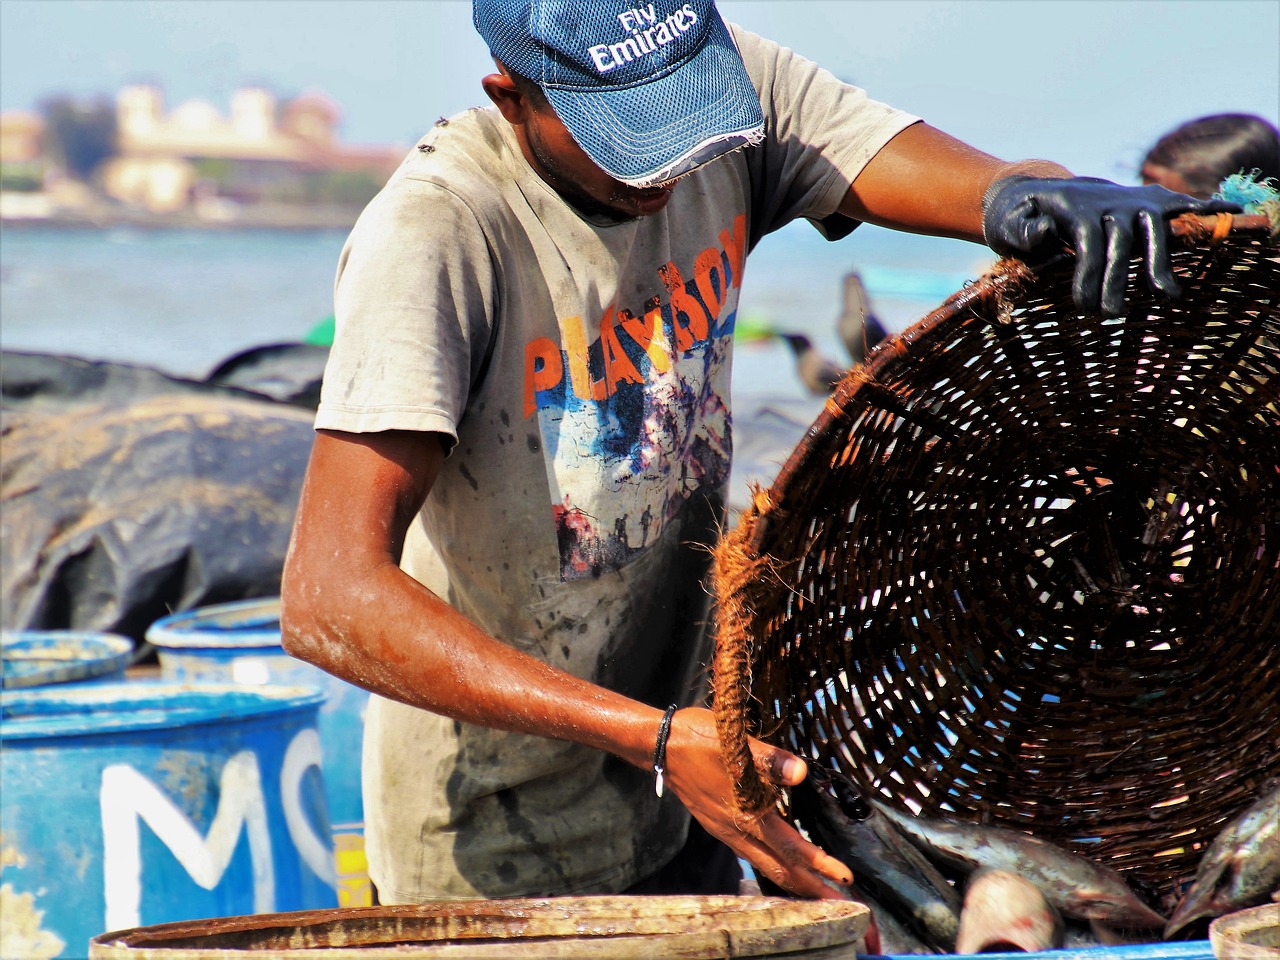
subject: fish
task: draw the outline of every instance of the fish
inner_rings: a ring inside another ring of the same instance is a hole
[[[1280,781],[1276,781],[1249,806],[1234,817],[1212,842],[1201,859],[1195,878],[1177,905],[1165,928],[1164,937],[1168,939],[1194,921],[1206,917],[1213,917],[1262,903],[1274,896],[1280,883]]]
[[[1151,933],[1113,928],[1100,921],[1066,920],[1063,943],[1065,949],[1080,949],[1104,946],[1116,946],[1140,944],[1150,944]]]
[[[947,819],[910,816],[873,799],[870,804],[898,827],[922,852],[936,861],[967,874],[981,867],[1003,869],[1032,881],[1044,894],[1046,898],[1064,917],[1099,921],[1116,927],[1145,929],[1164,928],[1167,919],[1142,901],[1115,870],[1019,831],[1000,827],[969,824]]]
[[[1108,941],[1102,938],[1093,927],[1091,922],[1072,920],[1065,920],[1064,928],[1063,948],[1076,950],[1108,945]]]
[[[1064,924],[1060,914],[1031,881],[1005,870],[979,868],[968,877],[955,950],[959,954],[1020,950],[1031,953],[1063,946]]]
[[[791,789],[791,813],[819,846],[854,870],[855,882],[896,914],[912,932],[930,945],[950,953],[958,933],[961,897],[953,886],[889,821],[864,802],[853,783],[840,772],[811,766],[806,780]]]

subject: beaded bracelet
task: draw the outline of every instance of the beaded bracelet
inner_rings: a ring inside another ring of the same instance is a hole
[[[677,709],[677,705],[673,703],[666,710],[661,721],[657,737],[654,755],[653,768],[656,777],[655,788],[656,794],[659,798],[663,796],[664,784],[664,773],[666,761],[666,748],[673,716]]]

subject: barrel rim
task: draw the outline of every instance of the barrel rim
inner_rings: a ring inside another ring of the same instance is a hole
[[[280,621],[280,600],[278,596],[207,605],[165,616],[153,622],[146,632],[146,639],[158,648],[203,649],[276,647],[281,646]]]
[[[0,630],[0,656],[5,668],[0,684],[5,689],[21,689],[91,679],[122,670],[127,667],[135,652],[133,639],[112,632],[59,630]],[[22,659],[10,656],[14,650],[66,649],[69,645],[78,647],[83,656],[75,655],[43,661],[57,664],[48,668],[9,674],[10,663],[21,663]]]
[[[771,951],[782,918],[792,940],[788,953],[859,943],[870,923],[870,909],[860,902],[840,900],[799,900],[757,896],[598,896],[447,900],[411,905],[329,909],[187,921],[106,932],[90,939],[90,960],[138,957],[199,960],[227,957],[229,950],[283,958],[310,957],[319,946],[327,957],[379,956],[384,948],[412,943],[412,956],[482,957],[648,957],[657,955],[758,957],[785,955]],[[326,928],[341,931],[341,942],[323,943]],[[676,918],[691,922],[688,930],[668,929]]]
[[[328,695],[322,688],[310,685],[209,683],[178,683],[162,681],[138,680],[124,682],[31,688],[4,693],[0,700],[0,740],[7,744],[56,738],[115,736],[119,734],[240,722],[275,715],[317,711]]]
[[[1218,917],[1211,922],[1209,928],[1209,939],[1214,949],[1215,957],[1244,959],[1280,956],[1280,947],[1254,940],[1255,933],[1280,931],[1280,902],[1271,902],[1240,910]]]

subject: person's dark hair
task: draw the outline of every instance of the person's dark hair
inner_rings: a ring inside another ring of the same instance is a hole
[[[1280,180],[1280,134],[1275,125],[1260,117],[1246,114],[1217,114],[1196,119],[1183,124],[1161,137],[1145,156],[1142,175],[1148,177],[1150,168],[1163,168],[1181,176],[1187,192],[1194,196],[1207,198],[1217,191],[1223,179],[1235,173],[1259,171],[1259,179],[1274,178]]]

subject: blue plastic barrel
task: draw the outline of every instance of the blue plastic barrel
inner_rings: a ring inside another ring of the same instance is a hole
[[[205,606],[158,620],[147,630],[146,639],[156,647],[162,680],[185,682],[232,682],[251,685],[264,683],[316,685],[328,694],[319,718],[325,782],[334,837],[339,903],[344,907],[370,906],[372,895],[364,849],[364,821],[361,788],[361,764],[364,718],[370,694],[286,653],[281,646],[279,597]]]
[[[0,661],[2,665],[2,685],[4,689],[18,689],[74,682],[123,680],[126,669],[133,655],[134,645],[132,639],[112,633],[59,630],[49,631],[0,631]]]
[[[84,958],[90,938],[106,930],[189,919],[336,906],[331,839],[319,754],[317,713],[324,694],[312,687],[201,685],[134,682],[45,687],[4,693],[0,700],[0,778],[4,793],[0,811],[0,886],[6,898],[6,948],[25,956]]]
[[[1033,952],[1004,953],[1000,952],[981,954],[983,960],[1214,960],[1215,955],[1208,940],[1195,941],[1070,948]],[[974,955],[941,954],[934,956],[933,960],[942,960]],[[911,955],[887,955],[892,960],[910,960]]]

